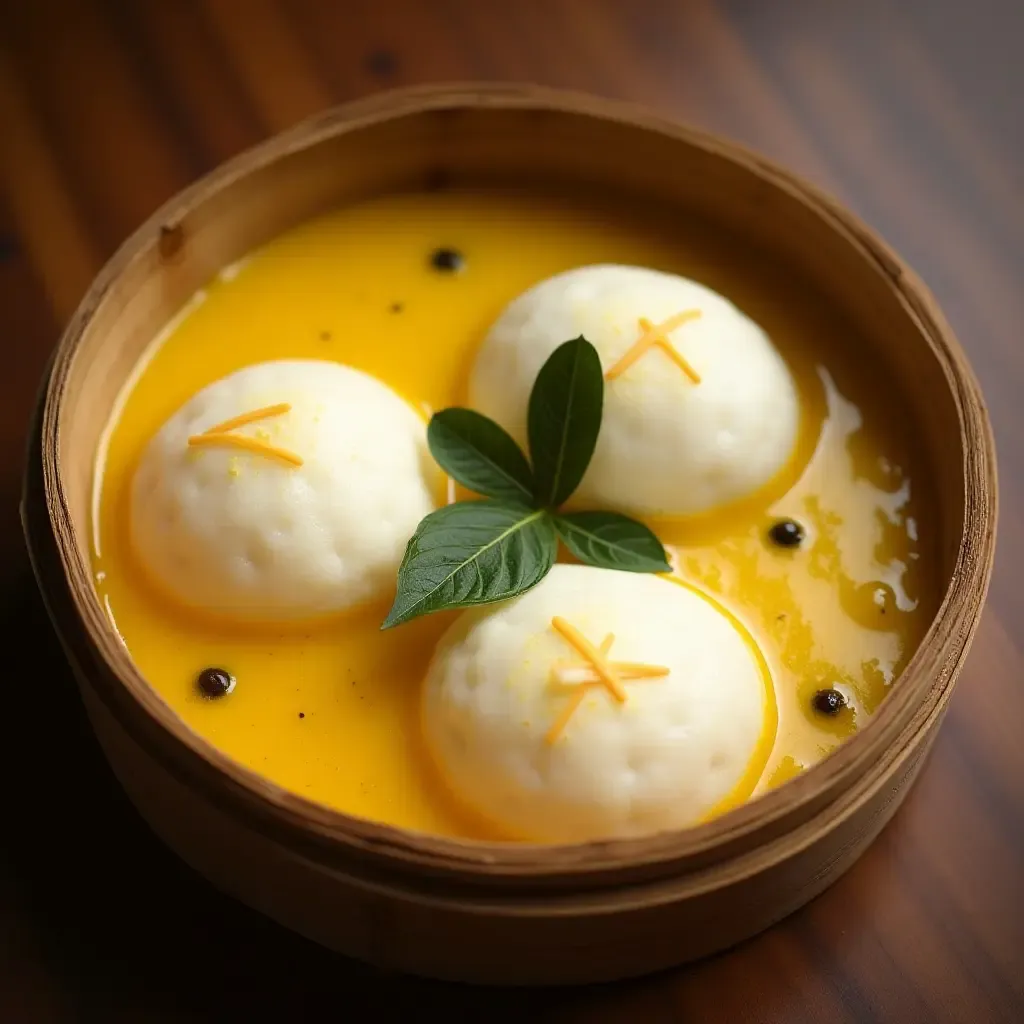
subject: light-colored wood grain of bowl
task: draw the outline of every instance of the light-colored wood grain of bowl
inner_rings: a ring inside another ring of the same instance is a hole
[[[964,356],[926,288],[877,237],[825,195],[746,150],[629,106],[526,87],[453,86],[380,95],[324,114],[233,160],[168,203],[123,246],[97,279],[66,329],[37,409],[25,485],[23,520],[37,579],[72,666],[95,732],[121,783],[152,828],[189,863],[223,890],[315,940],[381,966],[440,977],[490,983],[560,983],[602,980],[648,972],[719,950],[768,926],[818,894],[848,868],[896,811],[931,746],[980,616],[994,554],[996,484],[993,442],[982,399]],[[304,800],[233,762],[187,728],[148,686],[130,660],[96,598],[89,566],[90,491],[97,443],[118,394],[146,344],[191,294],[225,265],[306,217],[369,194],[428,183],[442,174],[457,182],[498,178],[563,180],[647,195],[671,210],[694,209],[784,260],[856,323],[880,368],[897,379],[909,419],[921,432],[935,478],[945,595],[929,633],[869,726],[815,767],[768,795],[696,829],[642,839],[560,846],[504,845],[433,838],[355,819]]]

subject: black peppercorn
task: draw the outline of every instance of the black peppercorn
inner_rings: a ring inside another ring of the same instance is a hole
[[[796,521],[789,519],[784,519],[775,523],[769,530],[769,537],[773,543],[781,547],[795,547],[801,544],[805,535],[803,527]]]
[[[846,705],[846,699],[841,692],[833,688],[818,690],[812,699],[812,705],[815,710],[820,713],[833,716],[839,713]]]
[[[234,689],[236,680],[227,671],[221,668],[211,667],[203,670],[197,677],[197,685],[201,693],[206,697],[211,699],[226,696]]]
[[[464,257],[457,250],[445,247],[435,249],[430,258],[431,265],[438,271],[452,273],[460,271],[464,265]]]

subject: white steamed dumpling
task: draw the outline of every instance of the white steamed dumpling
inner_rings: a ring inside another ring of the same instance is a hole
[[[449,788],[465,805],[516,837],[544,843],[645,835],[696,824],[740,783],[759,748],[770,700],[761,659],[731,619],[703,595],[658,576],[559,563],[537,587],[508,603],[462,613],[439,643],[424,686],[423,725],[428,746]],[[616,672],[626,699],[621,704],[561,631],[566,625],[603,652]]]
[[[642,515],[696,515],[755,493],[781,470],[794,451],[799,423],[799,403],[795,385],[784,361],[761,328],[720,295],[695,282],[676,275],[632,266],[596,265],[571,270],[542,281],[513,300],[490,328],[478,353],[470,378],[470,404],[505,427],[521,443],[525,443],[527,401],[537,374],[548,357],[561,343],[582,335],[598,350],[606,377],[604,416],[595,454],[576,495],[576,503]],[[651,345],[626,367],[620,362],[640,339],[659,326],[665,342]]]
[[[161,428],[146,448],[131,487],[130,532],[136,556],[159,587],[186,606],[241,620],[302,620],[336,613],[391,595],[405,546],[420,520],[432,510],[439,472],[427,453],[424,422],[401,397],[372,376],[338,363],[316,360],[284,360],[251,365],[207,386],[187,402]],[[231,428],[231,420],[262,411],[258,419]],[[227,426],[217,435],[206,433],[222,423]]]

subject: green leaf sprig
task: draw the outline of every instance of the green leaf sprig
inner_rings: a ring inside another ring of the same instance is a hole
[[[663,546],[651,530],[633,519],[610,511],[559,512],[560,507],[578,487],[591,460],[599,434],[603,409],[604,381],[598,352],[583,336],[558,346],[540,370],[529,397],[527,424],[530,461],[504,428],[476,411],[453,407],[433,415],[426,434],[432,455],[447,475],[483,498],[450,504],[425,516],[409,542],[399,571],[396,600],[381,627],[386,629],[433,612],[504,601],[533,588],[549,572],[556,559],[559,539],[582,563],[629,572],[671,572]]]

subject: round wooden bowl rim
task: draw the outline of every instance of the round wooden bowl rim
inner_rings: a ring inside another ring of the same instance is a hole
[[[61,387],[94,313],[122,272],[199,201],[282,157],[370,125],[433,111],[489,108],[526,110],[614,122],[661,135],[739,165],[802,202],[885,276],[942,368],[959,415],[964,443],[965,524],[950,583],[930,628],[899,679],[868,725],[794,780],[710,822],[689,829],[639,838],[556,845],[485,842],[437,837],[353,817],[287,791],[226,756],[190,729],[155,693],[125,655],[126,666],[116,666],[102,653],[101,680],[78,667],[128,734],[138,738],[139,725],[106,683],[120,686],[168,743],[164,750],[147,749],[186,786],[208,767],[218,774],[222,792],[204,794],[284,828],[294,842],[313,837],[319,850],[355,850],[398,864],[456,870],[464,874],[542,876],[607,871],[629,866],[674,862],[734,843],[811,804],[819,803],[838,777],[858,778],[874,769],[864,756],[884,730],[905,745],[944,707],[960,664],[977,627],[993,561],[997,497],[994,443],[980,392],[965,355],[925,285],[877,235],[823,191],[742,146],[634,105],[572,92],[512,84],[454,83],[388,91],[345,104],[313,117],[229,160],[169,200],[119,248],[90,286],[62,336],[44,385],[29,459],[41,459],[45,440],[55,444],[56,458],[42,470],[49,521],[66,580],[88,581],[88,587],[69,587],[80,627],[111,631],[94,589],[88,555],[63,539],[75,536],[60,471]],[[925,652],[942,654],[938,678],[924,670]],[[25,523],[30,549],[34,546],[31,524]],[[45,595],[46,581],[36,569]]]

